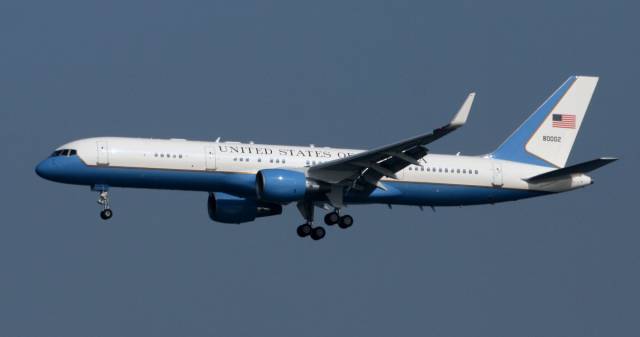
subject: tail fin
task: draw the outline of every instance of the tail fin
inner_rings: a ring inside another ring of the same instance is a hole
[[[495,158],[551,167],[564,167],[566,163],[590,101],[598,81],[598,77],[578,76],[571,76],[508,138],[490,155]]]

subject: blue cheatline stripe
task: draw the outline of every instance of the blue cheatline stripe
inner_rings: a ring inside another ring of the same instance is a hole
[[[526,144],[542,123],[575,81],[577,77],[572,75],[517,129],[514,133],[490,155],[494,158],[550,167],[554,167],[553,165],[527,152],[525,148]]]
[[[256,198],[255,174],[148,169],[104,167],[87,166],[77,156],[48,158],[37,167],[38,174],[47,179],[59,182],[80,185],[100,185],[114,187],[125,187],[216,192],[222,192],[245,198]],[[349,193],[345,198],[346,203],[386,203],[412,205],[454,206],[501,202],[537,196],[545,193],[532,191],[473,186],[402,182],[385,182],[388,192],[377,189],[370,194]]]

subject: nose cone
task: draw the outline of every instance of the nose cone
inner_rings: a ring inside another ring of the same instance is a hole
[[[65,178],[67,174],[65,168],[67,163],[65,161],[66,157],[50,157],[42,161],[36,166],[35,171],[37,175],[45,179],[58,182],[62,182]]]
[[[54,171],[53,162],[52,164],[51,158],[47,158],[39,163],[36,167],[35,170],[36,174],[42,178],[50,180],[53,175]]]

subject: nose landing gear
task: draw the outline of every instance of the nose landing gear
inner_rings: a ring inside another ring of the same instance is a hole
[[[103,209],[100,213],[100,217],[104,220],[107,220],[111,218],[113,214],[112,209],[111,211],[110,205],[108,191],[104,190],[102,192],[101,190],[98,198],[97,203],[103,207]]]

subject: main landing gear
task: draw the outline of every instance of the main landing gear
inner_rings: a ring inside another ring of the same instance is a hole
[[[321,239],[325,237],[326,232],[324,228],[322,227],[313,227],[312,223],[307,223],[300,225],[297,229],[297,233],[299,237],[304,237],[309,236],[314,240],[316,241]]]
[[[97,202],[99,204],[103,207],[103,209],[100,213],[100,217],[104,220],[107,220],[111,218],[113,214],[113,212],[110,207],[110,205],[108,191],[104,190],[105,191],[100,191],[100,193]]]
[[[297,206],[299,210],[307,222],[297,227],[296,231],[299,237],[303,238],[309,236],[315,241],[319,240],[325,237],[326,233],[325,228],[318,226],[313,226],[314,210],[314,205],[310,202],[299,202]],[[331,226],[338,224],[339,227],[345,229],[351,227],[353,224],[353,218],[349,215],[340,216],[338,208],[335,210],[325,215],[324,220],[326,225]]]
[[[351,227],[353,224],[353,220],[352,216],[348,215],[340,216],[337,210],[326,214],[324,218],[324,222],[329,226],[332,226],[336,224],[341,228],[344,229]]]

